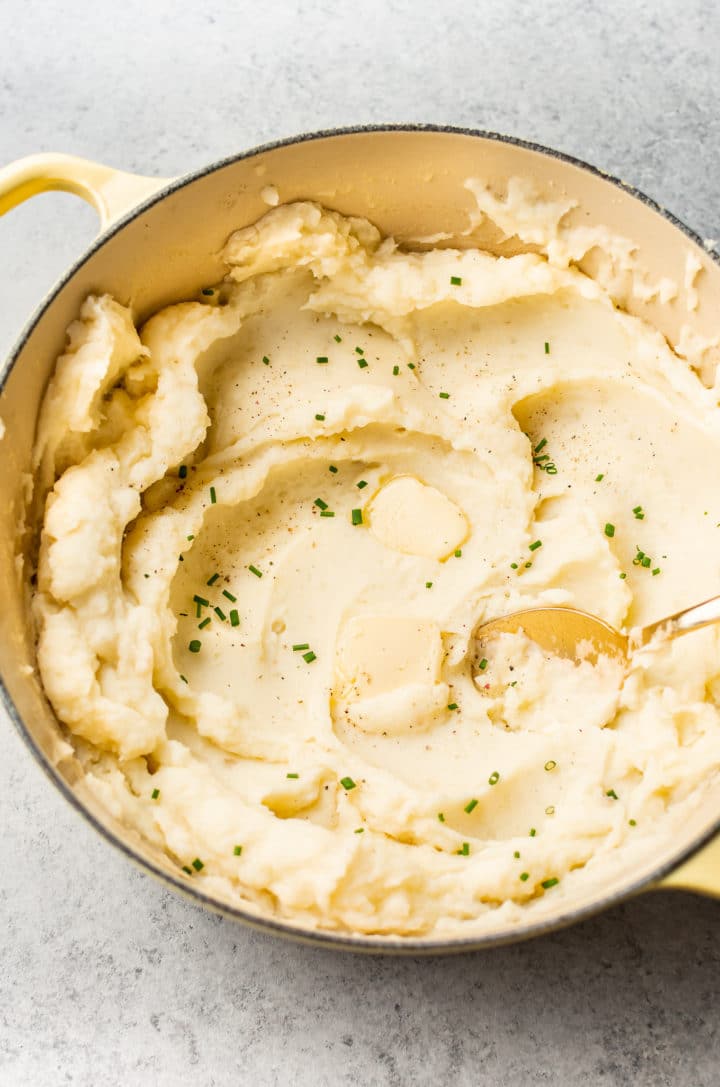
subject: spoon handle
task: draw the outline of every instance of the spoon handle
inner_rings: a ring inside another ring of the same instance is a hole
[[[644,646],[656,632],[662,630],[671,639],[720,621],[720,596],[716,596],[704,602],[683,610],[642,628],[637,636],[639,643]]]

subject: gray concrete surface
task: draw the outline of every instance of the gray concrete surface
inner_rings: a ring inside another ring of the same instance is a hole
[[[535,944],[447,960],[385,960],[338,955],[277,942],[201,912],[137,872],[96,837],[53,791],[8,725],[0,722],[0,1083],[5,1087],[168,1085],[490,1085],[561,1084],[705,1087],[719,1082],[720,904],[679,894],[647,897]],[[710,238],[720,236],[720,118],[717,63],[720,12],[714,0],[612,2],[489,0],[442,5],[416,0],[172,3],[167,0],[0,2],[0,163],[45,148],[79,153],[141,172],[172,175],[265,140],[326,126],[387,121],[424,121],[490,128],[556,146],[630,179]],[[40,197],[0,222],[0,349],[7,350],[39,296],[94,234],[94,213],[67,195]]]

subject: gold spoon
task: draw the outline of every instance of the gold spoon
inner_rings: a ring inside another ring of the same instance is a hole
[[[620,632],[596,616],[574,608],[558,606],[523,610],[482,624],[475,631],[477,652],[473,672],[479,671],[478,664],[489,641],[498,634],[522,632],[543,649],[564,658],[596,660],[598,655],[609,655],[627,663],[631,650],[646,645],[657,632],[662,631],[667,638],[674,638],[720,621],[720,595],[631,632],[630,636]]]

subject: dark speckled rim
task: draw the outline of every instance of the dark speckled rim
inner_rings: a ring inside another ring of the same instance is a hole
[[[711,828],[678,851],[672,859],[641,878],[630,882],[621,889],[598,897],[580,908],[569,909],[554,917],[498,933],[481,934],[458,938],[385,937],[303,928],[290,922],[263,917],[228,904],[206,893],[193,883],[170,874],[158,865],[136,853],[128,844],[100,822],[84,805],[37,745],[17,710],[4,682],[0,676],[0,702],[33,756],[64,797],[98,833],[138,866],[201,906],[265,932],[328,948],[366,952],[423,955],[449,954],[500,946],[539,936],[580,921],[652,887],[713,839],[720,830],[720,816]],[[283,147],[314,140],[364,133],[397,132],[426,132],[468,136],[505,143],[550,157],[572,165],[608,181],[654,210],[700,247],[720,266],[720,256],[713,250],[706,250],[700,237],[680,220],[638,189],[574,157],[541,145],[492,132],[459,127],[416,124],[389,124],[351,127],[319,131],[265,144],[226,158],[176,179],[131,210],[100,235],[58,282],[39,306],[23,330],[0,373],[1,393],[31,333],[59,292],[105,243],[139,215],[172,193],[184,188],[196,180],[239,161]]]

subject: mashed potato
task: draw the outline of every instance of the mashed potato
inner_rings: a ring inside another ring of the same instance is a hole
[[[720,762],[720,649],[714,628],[636,654],[627,676],[611,661],[578,664],[548,657],[522,636],[501,636],[473,672],[474,631],[480,621],[531,605],[568,603],[620,627],[642,624],[720,591],[720,418],[716,397],[655,330],[617,308],[617,282],[629,273],[617,256],[592,279],[574,261],[599,239],[562,232],[566,207],[536,206],[518,188],[489,212],[537,250],[503,259],[473,248],[403,251],[369,225],[307,203],[277,207],[226,243],[227,280],[190,301],[163,309],[137,331],[130,311],[107,296],[87,298],[46,395],[36,446],[36,477],[47,490],[34,606],[42,682],[84,765],[87,783],[112,814],[166,852],[186,878],[228,902],[310,926],[382,934],[447,934],[523,921],[549,899],[555,910],[616,858],[629,869],[687,809]],[[635,281],[632,289],[672,293]]]

